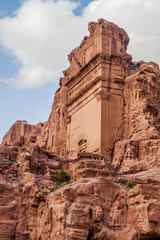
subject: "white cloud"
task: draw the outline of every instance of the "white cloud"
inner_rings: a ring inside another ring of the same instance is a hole
[[[68,65],[67,56],[73,48],[80,43],[77,34],[81,39],[85,31],[87,31],[87,25],[84,29],[83,18],[82,22],[73,14],[73,10],[76,6],[75,3],[67,1],[59,1],[55,2],[50,0],[45,2],[38,0],[27,0],[12,18],[6,17],[0,21],[0,39],[1,43],[8,51],[8,53],[12,54],[16,57],[16,61],[21,64],[21,68],[17,75],[8,79],[4,79],[5,82],[11,86],[16,87],[32,88],[43,84],[49,81],[58,82],[59,77],[63,76],[62,72]],[[81,34],[76,32],[81,30]]]
[[[87,34],[87,27],[88,21],[92,21],[102,17],[117,24],[125,29],[129,35],[131,40],[128,52],[131,53],[136,60],[143,59],[147,61],[151,60],[159,63],[160,49],[159,41],[160,39],[160,31],[158,25],[160,21],[159,8],[160,10],[160,0],[93,0],[83,11],[82,16],[75,16],[73,12],[77,5],[77,4],[67,0],[60,0],[56,1],[52,0],[48,0],[44,1],[40,0],[27,0],[17,11],[13,17],[6,17],[0,20],[0,43],[7,49],[9,53],[15,56],[17,62],[21,64],[21,68],[17,74],[9,79],[4,79],[5,82],[11,86],[22,87],[27,88],[42,85],[50,81],[57,82],[59,77],[62,76],[62,71],[67,67],[68,67],[67,56],[74,47],[78,46],[83,38],[83,36]]]

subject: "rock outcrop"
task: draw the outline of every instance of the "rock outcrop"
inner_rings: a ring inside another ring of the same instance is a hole
[[[159,182],[160,178],[160,171],[159,167],[160,161],[160,100],[159,96],[160,92],[160,71],[158,65],[154,63],[150,62],[151,63],[144,63],[131,75],[125,79],[124,93],[123,98],[122,109],[120,118],[121,122],[119,129],[117,131],[117,140],[115,143],[114,151],[114,155],[112,161],[112,165],[116,167],[119,172],[125,174],[134,174],[135,177],[139,178],[143,178],[144,181],[155,181]]]
[[[33,126],[24,121],[17,121],[4,137],[0,149],[0,239],[5,240],[131,240],[160,239],[160,97],[160,70],[158,65],[152,62],[146,63],[142,61],[136,63],[132,61],[132,57],[126,53],[129,38],[125,31],[112,23],[101,19],[96,23],[89,23],[89,29],[90,35],[84,39],[79,47],[73,50],[69,56],[70,66],[64,73],[64,77],[60,79],[60,87],[56,93],[48,121]],[[65,175],[59,179],[61,173]]]

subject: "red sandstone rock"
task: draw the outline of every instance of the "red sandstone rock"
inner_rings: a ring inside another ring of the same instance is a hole
[[[38,128],[37,128],[33,125],[28,124],[27,121],[16,121],[16,122],[10,129],[6,134],[3,139],[1,145],[2,146],[12,146],[17,144],[15,143],[20,143],[21,145],[21,141],[23,143],[23,137],[33,132],[37,134],[38,132]]]
[[[98,240],[133,240],[160,239],[160,130],[160,71],[158,65],[152,62],[146,63],[142,61],[137,63],[131,61],[132,57],[126,53],[129,38],[125,31],[112,23],[102,19],[89,24],[90,37],[85,37],[80,46],[74,49],[69,55],[70,67],[64,71],[64,77],[60,79],[60,87],[56,92],[48,121],[33,126],[24,121],[17,121],[4,137],[0,149],[0,239],[5,240]],[[67,185],[56,185],[57,175],[60,168],[64,169],[69,175],[71,183]]]
[[[132,178],[143,179],[143,181],[156,181],[160,183],[160,167],[159,169],[160,153],[160,107],[159,97],[160,91],[160,71],[158,65],[154,63],[150,62],[151,63],[142,63],[139,69],[137,70],[131,75],[125,79],[124,92],[121,114],[119,118],[120,126],[117,132],[117,140],[120,140],[115,143],[114,152],[112,163],[120,173],[125,174],[132,174]]]

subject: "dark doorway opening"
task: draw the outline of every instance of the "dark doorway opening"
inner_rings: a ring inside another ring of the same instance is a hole
[[[92,240],[93,234],[93,233],[89,231],[89,233],[87,239],[88,240]]]

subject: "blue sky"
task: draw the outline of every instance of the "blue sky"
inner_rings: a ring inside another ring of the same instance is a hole
[[[62,71],[68,67],[67,56],[73,48],[79,45],[84,35],[88,34],[87,29],[88,21],[95,21],[102,17],[117,24],[126,30],[131,39],[128,51],[133,56],[134,60],[156,61],[160,65],[160,30],[158,25],[160,21],[160,17],[159,13],[160,7],[160,0],[76,0],[17,0],[0,0],[0,82],[0,110],[1,114],[0,121],[0,141],[5,134],[16,120],[26,120],[30,123],[34,124],[45,121],[48,119],[50,113],[55,91],[58,87],[59,77],[63,76]]]

